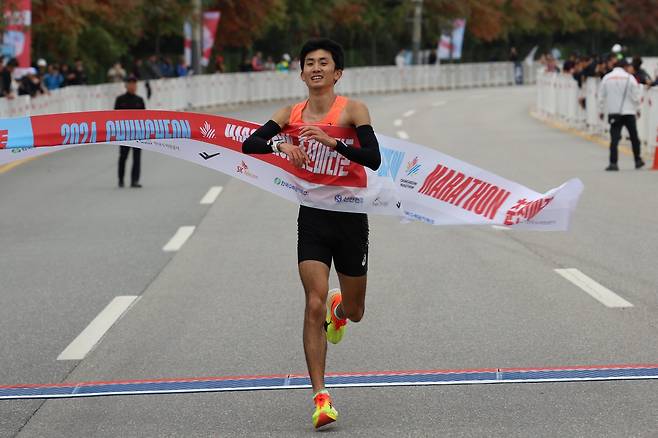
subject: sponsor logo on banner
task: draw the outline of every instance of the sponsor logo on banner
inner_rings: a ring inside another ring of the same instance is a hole
[[[404,152],[399,151],[385,148],[380,148],[381,158],[382,158],[380,166],[378,170],[378,176],[383,177],[389,176],[394,180],[396,180],[397,175],[404,159]]]
[[[156,141],[148,140],[140,140],[136,142],[150,145],[154,145],[159,147],[167,151],[172,152],[179,152],[180,150],[180,146],[176,144],[164,143]]]
[[[276,177],[273,181],[275,185],[283,187],[293,191],[303,196],[307,196],[309,192],[300,187],[294,184],[292,184],[282,179],[283,178]]]
[[[250,171],[248,165],[243,161],[241,161],[241,164],[237,166],[237,170],[236,168],[237,173],[256,179],[258,178],[258,176]]]
[[[541,198],[531,202],[528,201],[524,198],[517,201],[516,204],[507,211],[504,223],[506,225],[512,225],[517,224],[522,220],[528,221],[533,218],[554,199],[552,196],[547,198]]]
[[[500,208],[509,196],[510,192],[491,183],[466,175],[460,171],[439,164],[426,178],[418,193],[461,208],[466,211],[492,220]]]
[[[206,120],[203,125],[200,129],[201,134],[203,138],[214,139],[216,136],[216,132]]]
[[[407,176],[410,176],[418,173],[419,169],[421,168],[421,164],[419,164],[417,155],[414,159],[408,162],[406,168],[406,172]]]
[[[426,216],[413,212],[409,211],[404,211],[405,216],[409,219],[418,221],[433,225],[434,223],[435,225],[435,220]]]
[[[0,149],[5,148],[7,145],[8,139],[8,135],[9,131],[7,130],[0,130]]]
[[[400,181],[400,187],[408,189],[415,189],[416,185],[417,185],[417,181],[402,178]]]
[[[335,202],[339,204],[342,203],[346,203],[361,204],[364,202],[364,198],[360,197],[352,196],[343,196],[339,194],[335,196]]]
[[[215,157],[220,155],[220,152],[219,152],[212,154],[208,154],[206,151],[199,153],[199,157],[200,155],[204,160],[208,160]]]

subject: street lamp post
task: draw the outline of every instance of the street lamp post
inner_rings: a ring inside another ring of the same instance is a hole
[[[191,24],[192,28],[191,49],[191,54],[192,68],[195,74],[201,74],[201,56],[202,48],[201,50],[202,38],[202,9],[201,0],[193,0],[193,8]]]
[[[414,10],[413,29],[412,39],[413,51],[413,64],[420,64],[419,54],[421,41],[422,21],[422,10],[423,0],[412,0],[415,6]]]

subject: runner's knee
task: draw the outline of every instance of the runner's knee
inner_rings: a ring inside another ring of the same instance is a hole
[[[314,322],[323,323],[325,319],[326,305],[324,300],[317,294],[311,294],[307,299],[305,312],[306,318]]]

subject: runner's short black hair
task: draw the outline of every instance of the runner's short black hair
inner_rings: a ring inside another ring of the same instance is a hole
[[[303,70],[305,59],[308,54],[313,51],[322,49],[331,53],[336,69],[343,70],[344,68],[344,55],[343,48],[336,42],[327,38],[315,38],[307,41],[301,49],[299,59],[300,57],[300,65]]]

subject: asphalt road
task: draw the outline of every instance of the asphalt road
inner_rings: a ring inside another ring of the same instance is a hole
[[[158,154],[143,154],[143,189],[116,188],[117,149],[96,145],[45,156],[0,175],[0,350],[0,384],[39,383],[240,375],[306,373],[301,340],[303,297],[296,270],[296,206],[222,174]],[[569,233],[508,232],[485,227],[432,227],[418,223],[403,225],[390,218],[371,216],[370,266],[366,318],[350,326],[345,341],[329,350],[328,371],[340,372],[417,369],[452,369],[658,363],[657,187],[658,172],[632,170],[632,157],[621,154],[619,173],[605,173],[607,151],[599,145],[550,128],[529,116],[535,89],[522,87],[374,96],[362,98],[369,106],[376,131],[395,137],[402,131],[414,142],[429,146],[542,192],[576,176],[586,185]],[[658,381],[635,381],[341,389],[331,390],[342,419],[328,433],[332,436],[581,436],[658,437]],[[115,397],[56,400],[0,401],[0,436],[311,436],[311,394],[305,390],[282,391]],[[82,361],[59,361],[57,357],[112,299],[121,294],[141,297]],[[608,308],[554,272],[558,268],[576,268],[633,304],[631,308]],[[266,121],[280,103],[221,110],[223,114],[254,121]],[[178,252],[161,251],[180,226],[196,226],[194,233]],[[198,204],[211,186],[225,187],[213,206]]]

